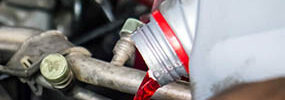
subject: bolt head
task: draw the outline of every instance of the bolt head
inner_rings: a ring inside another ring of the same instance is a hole
[[[123,34],[129,35],[127,34],[132,34],[136,29],[144,25],[143,24],[141,21],[140,21],[136,19],[132,18],[128,18],[124,24],[123,27],[120,32],[120,36],[125,35]]]
[[[45,57],[42,61],[40,65],[40,69],[41,73],[47,80],[54,81],[59,81],[65,77],[67,75],[68,71],[68,64],[65,58],[65,57],[60,54],[56,53],[57,54],[51,54]]]

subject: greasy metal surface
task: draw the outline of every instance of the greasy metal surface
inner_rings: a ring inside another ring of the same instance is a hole
[[[113,50],[113,53],[114,55],[112,59],[111,63],[118,66],[123,66],[127,60],[133,56],[135,51],[135,49],[134,45],[131,41],[129,36],[124,36],[126,37],[121,37],[119,41],[118,40]]]
[[[21,66],[20,61],[24,56],[29,56],[32,63],[37,61],[45,55],[50,53],[54,53],[61,52],[68,48],[73,46],[70,42],[66,40],[66,37],[62,35],[59,31],[46,31],[48,32],[44,32],[39,35],[33,36],[23,43],[19,49],[11,59],[8,63],[7,66],[11,68],[18,69],[22,69],[22,68],[18,66]]]
[[[77,100],[112,100],[108,98],[101,95],[95,93],[86,89],[76,86],[75,86],[72,91],[72,95],[74,99],[75,98]]]
[[[7,42],[18,43],[22,43],[27,39],[32,36],[40,33],[41,31],[33,29],[24,28],[10,27],[5,26],[1,26],[0,29],[0,41],[2,42],[6,41]]]
[[[133,94],[135,94],[145,74],[145,72],[125,67],[117,67],[109,63],[108,63],[79,54],[71,54],[66,57],[71,66],[70,66],[77,79],[84,82],[99,86],[101,86],[117,90],[123,92]],[[188,84],[187,83],[179,82],[175,82],[177,83],[172,83],[161,88],[157,91],[153,97],[154,99],[165,100],[190,100],[191,98],[190,89]]]
[[[126,61],[134,55],[135,49],[134,44],[130,37],[130,36],[135,30],[143,25],[143,23],[136,19],[130,18],[128,19],[127,19],[121,30],[119,34],[120,34],[120,40],[118,41],[117,42],[113,50],[113,53],[114,55],[112,59],[111,63],[119,66],[123,66]]]
[[[1,68],[1,71],[14,75],[21,77],[27,77],[38,71],[39,67],[40,66],[37,66],[43,57],[48,54],[51,53],[61,52],[68,48],[72,47],[73,46],[70,42],[65,39],[67,38],[60,33],[61,32],[55,31],[49,31],[42,33],[39,35],[33,36],[29,38],[23,43],[19,49],[13,56],[10,60],[5,68]],[[31,63],[31,67],[27,68],[25,68],[21,62],[21,59],[26,56],[28,56]],[[18,73],[13,73],[16,72]]]
[[[24,28],[7,27],[1,26],[0,29],[0,63],[4,63],[8,61],[21,45],[25,40],[32,36],[40,33],[42,31],[32,29]]]

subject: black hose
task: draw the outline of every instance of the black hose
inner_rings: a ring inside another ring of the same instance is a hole
[[[95,38],[103,35],[114,30],[119,28],[123,25],[124,21],[125,20],[116,20],[116,21],[109,23],[98,28],[88,33],[87,34],[80,37],[74,40],[72,40],[70,41],[76,45],[80,45],[89,41]]]

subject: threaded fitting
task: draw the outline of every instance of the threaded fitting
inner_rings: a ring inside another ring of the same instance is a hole
[[[42,61],[40,65],[40,69],[41,73],[46,80],[55,88],[61,89],[64,88],[69,85],[69,84],[72,80],[73,76],[71,71],[68,66],[68,64],[64,56],[60,55],[62,54],[51,54],[45,57]]]

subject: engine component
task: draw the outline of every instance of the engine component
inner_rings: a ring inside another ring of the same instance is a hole
[[[19,0],[0,0],[0,25],[6,25],[14,27],[22,27],[31,28],[31,34],[26,34],[26,29],[14,28],[7,30],[7,34],[0,34],[0,68],[1,76],[8,76],[8,79],[16,80],[21,79],[17,83],[25,86],[25,92],[21,92],[21,88],[14,89],[29,98],[27,100],[36,98],[37,99],[44,100],[52,98],[57,98],[57,96],[68,97],[73,97],[77,99],[89,98],[93,98],[97,95],[90,94],[89,92],[97,91],[97,89],[73,89],[73,85],[78,85],[84,87],[102,88],[105,90],[100,90],[98,94],[103,94],[116,100],[117,96],[125,98],[130,98],[132,95],[117,91],[111,90],[104,88],[99,85],[95,86],[90,85],[77,81],[72,81],[72,86],[65,87],[65,83],[68,84],[71,79],[70,74],[61,76],[54,80],[46,74],[51,73],[55,76],[54,72],[43,72],[39,73],[41,69],[40,64],[44,62],[50,54],[58,53],[65,56],[74,54],[79,50],[74,48],[72,44],[67,42],[65,38],[68,37],[70,41],[75,41],[78,39],[83,42],[76,44],[83,46],[92,52],[94,57],[98,59],[110,61],[112,57],[112,49],[116,41],[119,37],[118,33],[125,19],[129,17],[137,18],[144,13],[148,13],[149,8],[144,6],[136,1],[130,0],[117,1],[109,0],[29,0],[25,1]],[[128,52],[126,60],[133,55],[134,48],[133,43],[124,40],[130,40],[129,36],[121,35],[124,45],[132,48],[122,53],[126,53]],[[44,33],[42,31],[50,30],[56,29],[63,32],[56,32],[53,35]],[[127,96],[118,95],[116,96],[108,96],[105,92],[107,91],[117,94],[122,94]],[[45,99],[45,95],[49,95],[52,94],[56,94],[56,96],[49,96]],[[19,33],[17,36],[12,35],[14,32]],[[120,66],[126,61],[122,61],[118,66]],[[76,38],[78,37],[88,37],[86,38]],[[69,92],[73,92],[71,96],[70,96]],[[86,53],[87,57],[91,56]],[[32,90],[34,94],[30,94]],[[11,96],[15,98],[19,96]],[[129,87],[127,84],[125,87]],[[65,36],[61,35],[64,33]],[[139,83],[140,80],[136,81]]]
[[[49,55],[45,57],[42,61],[40,65],[40,69],[41,73],[44,77],[45,78],[55,87],[53,88],[62,89],[68,86],[72,80],[73,78],[72,73],[69,68],[66,59],[60,54],[49,54]]]
[[[134,94],[139,86],[139,85],[143,78],[145,72],[125,67],[116,67],[112,64],[95,59],[90,57],[90,53],[86,50],[82,48],[78,48],[74,47],[60,34],[56,31],[48,31],[50,32],[45,32],[39,35],[33,36],[29,38],[24,37],[20,37],[17,41],[27,39],[27,40],[21,47],[20,43],[22,42],[8,44],[16,47],[11,51],[17,51],[15,49],[20,48],[21,51],[27,51],[21,55],[26,55],[32,57],[30,61],[35,62],[34,58],[42,59],[49,54],[54,53],[60,53],[66,55],[67,62],[70,63],[70,67],[73,72],[73,74],[78,80],[98,86],[101,86],[121,91],[127,93]],[[190,91],[188,84],[190,83],[181,82],[177,82],[165,86],[157,91],[154,97],[156,99],[170,100],[171,99],[183,100],[191,98]],[[35,77],[35,82],[45,87],[51,87],[44,79],[40,77]],[[18,65],[20,65],[19,68],[24,68],[20,62],[20,58],[19,60],[10,60],[15,62]],[[9,34],[5,39],[9,38],[14,37],[13,35]],[[20,50],[15,55],[20,55]],[[28,34],[32,34],[30,33],[24,33],[21,35]],[[43,56],[43,58],[37,57],[36,56]],[[23,49],[26,47],[31,47],[27,49]],[[16,76],[19,74],[11,74]],[[59,50],[61,48],[68,48],[64,49]],[[6,49],[4,47],[0,49]],[[32,53],[34,56],[30,56]],[[8,67],[7,65],[2,67]],[[0,29],[0,34],[2,34],[1,31]],[[41,48],[45,47],[45,49]],[[20,77],[23,75],[19,75]],[[31,45],[28,44],[35,44]]]
[[[112,100],[108,98],[101,95],[95,93],[83,88],[79,87],[74,87],[72,91],[73,98],[74,98],[78,100]]]
[[[135,19],[131,18],[129,18],[125,23],[122,29],[119,34],[120,34],[120,40],[118,41],[117,42],[113,50],[114,55],[112,59],[111,63],[115,65],[120,66],[124,65],[125,62],[134,55],[135,49],[133,42],[130,37],[131,37],[131,35],[135,30],[143,25],[143,23]]]
[[[100,86],[101,86],[113,89],[123,92],[133,94],[135,94],[145,74],[145,72],[130,68],[124,67],[117,67],[112,64],[96,59],[91,58],[83,55],[81,54],[71,54],[66,56],[67,59],[70,64],[76,78],[81,81],[95,85]],[[167,85],[163,87],[156,92],[153,97],[154,99],[165,100],[190,100],[191,98],[189,83],[181,82],[176,82]]]
[[[65,36],[59,32],[57,31],[48,31],[38,35],[34,36],[30,38],[23,43],[19,49],[13,56],[7,64],[6,70],[7,69],[20,71],[12,74],[14,74],[20,77],[28,77],[38,71],[40,62],[43,57],[50,53],[55,53],[64,51],[64,50],[73,46],[69,41],[67,41]],[[31,66],[27,68],[26,66],[25,68],[25,64],[21,63],[21,60],[26,57],[29,57],[29,61]],[[49,45],[52,44],[54,45]]]
[[[1,52],[0,59],[0,63],[7,63],[13,55],[19,48],[22,43],[30,37],[38,34],[42,32],[34,29],[22,28],[2,27],[4,26],[0,27],[0,54]]]

